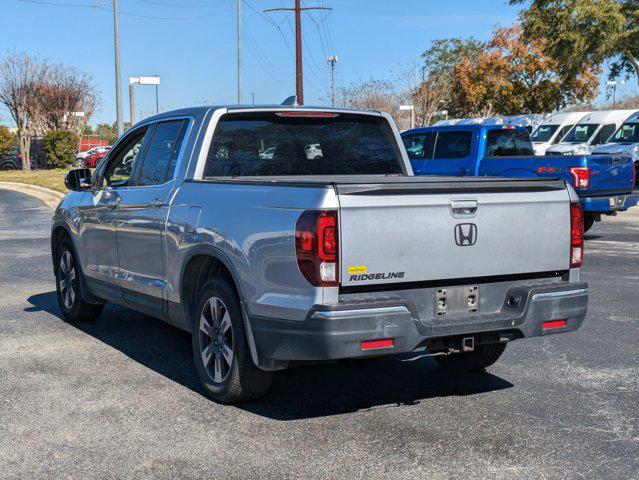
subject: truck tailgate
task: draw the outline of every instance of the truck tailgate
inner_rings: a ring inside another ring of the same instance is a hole
[[[516,274],[561,271],[569,268],[570,233],[569,194],[564,183],[559,181],[475,179],[463,182],[423,180],[422,183],[365,185],[335,185],[340,204],[340,263],[342,286],[350,286],[418,282]]]
[[[626,156],[594,155],[586,157],[587,164],[590,168],[590,185],[587,190],[595,196],[598,192],[604,193],[629,193],[633,190],[634,176],[634,165],[630,157]]]

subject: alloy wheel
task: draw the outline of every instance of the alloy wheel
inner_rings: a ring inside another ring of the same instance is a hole
[[[208,375],[216,383],[223,383],[230,373],[233,361],[233,329],[229,312],[223,301],[217,297],[211,297],[204,305],[200,314],[199,329],[199,340],[200,352],[203,364]]]
[[[68,250],[65,250],[60,257],[59,272],[59,278],[58,278],[60,294],[63,302],[64,307],[68,310],[72,309],[75,301],[77,284],[76,278],[76,273],[72,255]]]

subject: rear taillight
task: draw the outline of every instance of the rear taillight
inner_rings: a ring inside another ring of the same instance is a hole
[[[570,205],[571,224],[570,225],[571,237],[570,260],[570,268],[577,268],[581,266],[583,258],[584,232],[583,214],[582,209],[579,203],[575,202]]]
[[[570,167],[569,169],[570,173],[573,177],[574,181],[574,188],[588,188],[590,180],[590,168],[586,166],[587,167]]]
[[[312,285],[320,287],[339,286],[339,266],[338,257],[339,247],[337,219],[337,212],[330,210],[322,211],[310,210],[302,213],[296,224],[295,235],[295,243],[297,262],[301,273]]]

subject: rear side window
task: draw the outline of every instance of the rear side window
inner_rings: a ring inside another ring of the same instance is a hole
[[[501,130],[489,130],[487,134],[485,153],[485,157],[529,156],[533,156],[534,152],[532,146],[529,135],[525,131],[514,129],[505,129]]]
[[[154,131],[146,152],[137,184],[141,186],[157,185],[166,182],[168,178],[172,178],[176,160],[184,137],[186,122],[185,120],[175,120],[158,123]]]
[[[427,132],[423,133],[403,137],[403,141],[410,160],[415,160],[432,159],[433,155],[435,134],[434,132]]]
[[[614,133],[616,129],[616,124],[606,124],[600,129],[592,143],[593,145],[597,145],[605,143]]]
[[[472,132],[468,131],[445,131],[443,132],[439,132],[437,137],[433,159],[453,159],[464,158],[470,155],[470,152],[472,140]]]
[[[370,174],[403,174],[398,153],[387,122],[381,118],[346,114],[339,114],[328,116],[282,116],[275,113],[237,114],[222,117],[217,127],[208,153],[204,177],[227,176],[333,175]]]

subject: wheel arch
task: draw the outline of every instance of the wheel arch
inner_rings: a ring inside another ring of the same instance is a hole
[[[237,271],[228,255],[218,248],[211,245],[199,245],[191,248],[185,256],[180,271],[179,284],[180,299],[182,310],[190,328],[192,328],[191,321],[197,293],[202,285],[209,279],[215,276],[223,278],[228,281],[237,294],[242,315],[252,360],[256,366],[264,370],[274,370],[285,368],[287,364],[280,365],[280,362],[260,357],[254,338],[244,290]]]

